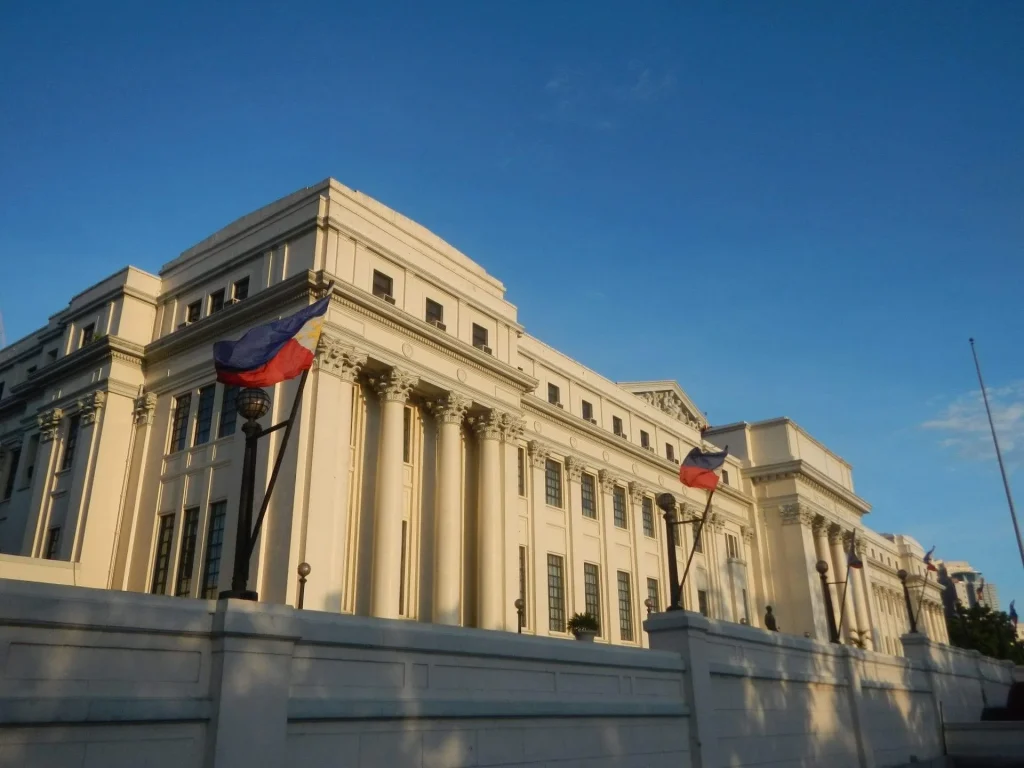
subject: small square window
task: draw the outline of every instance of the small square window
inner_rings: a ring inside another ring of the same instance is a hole
[[[222,310],[224,306],[225,294],[224,289],[219,289],[209,295],[209,307],[208,314],[211,315]]]
[[[444,307],[439,303],[428,298],[426,301],[426,313],[425,318],[427,322],[435,325],[439,324],[443,325]]]
[[[95,324],[89,324],[82,327],[80,338],[80,347],[83,347],[93,341],[95,337]]]
[[[650,448],[650,436],[648,432],[641,430],[640,433],[640,440],[642,448]]]
[[[475,323],[472,326],[472,342],[473,346],[479,348],[488,346],[488,329],[487,329]]]
[[[382,298],[389,297],[393,297],[393,279],[389,276],[374,269],[373,276],[373,286],[372,291],[373,295]]]
[[[547,388],[548,394],[548,400],[549,404],[560,405],[560,392],[559,387],[553,384],[549,383]]]
[[[593,420],[593,405],[589,402],[583,399],[582,404],[582,417],[587,420]]]
[[[623,425],[622,418],[613,415],[613,431],[615,435],[620,436],[624,436]]]
[[[186,309],[186,322],[189,323],[197,322],[201,316],[201,301],[197,300],[189,304]]]
[[[56,361],[58,354],[58,349],[52,349],[47,352],[48,362],[52,362]]]
[[[675,461],[674,446],[670,443],[666,443],[665,447],[666,451],[666,458],[671,461]]]
[[[727,470],[723,469],[722,472],[722,480],[725,485],[730,485],[729,476],[729,474]]]
[[[245,277],[233,283],[232,290],[232,300],[239,301],[246,299],[248,297],[249,289],[249,277]]]

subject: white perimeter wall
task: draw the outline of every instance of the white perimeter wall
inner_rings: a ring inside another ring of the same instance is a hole
[[[654,651],[408,622],[372,619],[233,601],[213,602],[0,580],[0,766],[69,767],[202,766],[221,768],[300,765],[405,768],[493,766],[703,768],[734,766],[890,766],[940,755],[939,702],[948,720],[977,721],[983,704],[1003,704],[1014,671],[1011,666],[906,636],[908,660],[843,648],[680,613],[652,615],[646,625]]]

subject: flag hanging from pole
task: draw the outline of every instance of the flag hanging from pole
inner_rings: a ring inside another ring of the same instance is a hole
[[[245,387],[266,387],[295,377],[312,366],[322,327],[330,299],[329,295],[289,316],[249,330],[238,341],[218,341],[212,347],[218,382]]]
[[[933,562],[933,554],[935,549],[934,545],[926,554],[923,559],[924,564],[929,571],[937,572],[937,569]]]
[[[851,536],[850,547],[847,556],[847,560],[848,568],[855,568],[859,569],[863,567],[863,563],[860,557],[856,554],[855,547],[856,543],[855,541],[856,531],[854,530]]]
[[[728,448],[720,452],[704,452],[698,447],[694,447],[687,455],[680,466],[679,479],[682,484],[689,487],[706,489],[712,491],[716,489],[720,478],[716,472],[723,465],[728,454]]]

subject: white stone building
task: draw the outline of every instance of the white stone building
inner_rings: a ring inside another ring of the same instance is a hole
[[[865,562],[845,589],[832,587],[846,637],[883,652],[898,653],[906,616],[898,570],[906,569],[923,631],[945,642],[940,586],[924,582],[923,548],[909,537],[879,535],[865,526],[869,505],[854,493],[851,467],[788,418],[707,429],[701,412],[674,381],[614,383],[527,334],[500,281],[423,227],[330,179],[243,217],[165,265],[158,276],[130,267],[77,295],[40,330],[0,351],[0,577],[211,598],[230,583],[243,442],[230,394],[215,381],[210,344],[306,305],[336,280],[317,364],[309,377],[294,434],[252,563],[250,583],[264,600],[295,604],[299,562],[313,567],[304,596],[306,608],[516,631],[515,599],[525,599],[525,632],[560,636],[570,615],[587,609],[601,616],[601,642],[646,644],[641,626],[647,598],[663,609],[669,595],[665,527],[654,498],[671,490],[689,520],[701,513],[706,496],[678,484],[677,463],[694,446],[729,445],[731,454],[683,595],[685,606],[725,620],[761,626],[766,605],[773,605],[782,632],[826,636],[824,602],[815,562],[828,562],[830,580],[843,576],[851,537]],[[274,387],[265,427],[285,419],[298,384],[294,380]],[[264,488],[282,432],[263,438],[256,483]],[[680,525],[679,572],[692,545],[693,526]]]

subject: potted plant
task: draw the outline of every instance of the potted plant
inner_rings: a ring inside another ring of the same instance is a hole
[[[599,631],[599,625],[597,617],[590,612],[574,614],[568,623],[568,629],[575,637],[579,641],[588,642],[592,642]]]

